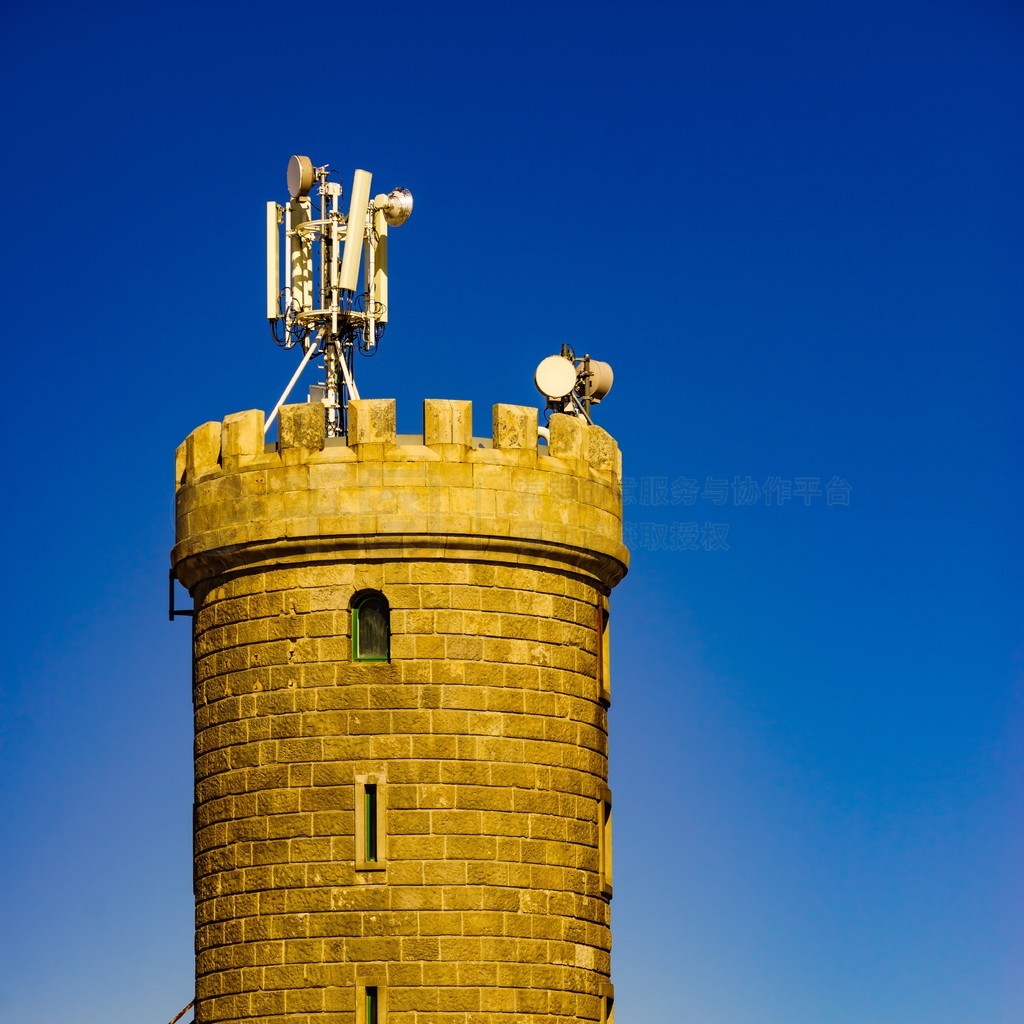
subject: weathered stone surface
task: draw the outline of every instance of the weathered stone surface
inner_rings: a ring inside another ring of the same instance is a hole
[[[391,399],[354,399],[349,402],[349,443],[354,446],[369,444],[394,445],[396,436],[396,402]]]
[[[299,448],[318,451],[324,447],[325,435],[324,407],[319,403],[303,403],[283,406],[279,409],[278,443],[280,449]]]
[[[264,452],[264,415],[262,410],[250,410],[228,415],[223,422],[222,435],[222,454],[225,459],[259,456]]]
[[[220,424],[208,422],[195,429],[188,437],[185,442],[186,455],[185,460],[186,473],[190,478],[195,479],[211,473],[217,470],[220,456]]]
[[[584,460],[588,459],[589,437],[594,428],[590,427],[579,417],[562,414],[553,414],[550,421],[550,437],[549,448],[551,456],[559,459],[572,460]]]
[[[499,404],[493,406],[493,444],[496,449],[536,449],[538,444],[537,413],[536,408]]]
[[[470,401],[427,399],[424,403],[424,444],[430,447],[449,445],[455,445],[467,448],[472,444],[472,410]]]

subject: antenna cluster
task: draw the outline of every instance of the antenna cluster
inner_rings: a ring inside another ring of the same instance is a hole
[[[341,209],[343,186],[330,178],[329,165],[315,166],[307,156],[293,155],[286,174],[290,200],[284,205],[268,201],[266,216],[267,246],[267,315],[274,340],[285,349],[302,346],[304,357],[266,423],[268,429],[308,362],[315,356],[323,356],[324,381],[321,385],[327,436],[346,434],[348,398],[360,398],[354,379],[354,352],[373,355],[388,322],[388,228],[402,225],[413,209],[413,195],[404,187],[370,198],[371,174],[363,169],[354,172],[346,215]]]
[[[535,373],[534,381],[537,388],[547,399],[546,407],[549,411],[583,416],[588,424],[592,424],[591,407],[598,404],[610,391],[614,381],[614,375],[610,364],[592,359],[588,354],[577,360],[571,346],[562,345],[560,354],[548,356],[540,362]]]

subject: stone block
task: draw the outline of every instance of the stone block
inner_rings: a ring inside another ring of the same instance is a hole
[[[580,417],[563,414],[554,414],[550,421],[550,430],[549,453],[552,457],[565,460],[587,460],[588,454],[588,424]]]
[[[427,399],[424,403],[424,443],[427,447],[436,448],[448,445],[455,445],[466,449],[472,445],[472,407],[470,401]]]
[[[222,449],[225,458],[238,458],[262,455],[264,451],[264,415],[262,410],[249,410],[225,416],[222,427]]]
[[[185,442],[186,449],[185,466],[187,476],[192,480],[216,470],[219,465],[221,442],[221,431],[220,424],[208,421],[191,432]]]
[[[349,431],[348,436],[349,446],[355,448],[362,445],[381,445],[381,457],[383,453],[383,447],[393,447],[396,441],[396,404],[394,399],[354,399],[349,402]]]
[[[599,426],[595,425],[589,427],[588,455],[591,466],[596,469],[619,475],[621,461],[621,457],[617,444],[612,436]]]
[[[278,439],[279,450],[296,448],[308,450],[323,450],[325,439],[325,430],[324,407],[319,403],[303,403],[281,406],[278,416]]]
[[[536,408],[501,404],[494,404],[493,409],[493,444],[496,449],[537,449],[538,436]]]

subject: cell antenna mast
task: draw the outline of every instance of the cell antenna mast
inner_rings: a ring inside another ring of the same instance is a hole
[[[348,398],[360,398],[354,378],[354,352],[373,355],[388,322],[388,228],[404,224],[413,209],[413,195],[404,187],[370,198],[371,173],[356,169],[350,191],[347,216],[340,208],[343,192],[342,183],[330,180],[328,164],[316,168],[308,157],[295,154],[288,163],[287,182],[290,198],[286,205],[267,202],[267,315],[274,341],[286,350],[301,345],[303,358],[265,425],[268,430],[308,362],[322,355],[324,379],[320,389],[328,437],[346,435]],[[360,279],[361,261],[365,272]]]

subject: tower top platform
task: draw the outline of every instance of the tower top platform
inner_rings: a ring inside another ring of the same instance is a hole
[[[472,409],[469,401],[426,399],[421,440],[396,435],[396,401],[389,399],[351,400],[348,438],[326,438],[322,408],[315,403],[281,407],[278,442],[265,444],[263,411],[240,412],[196,428],[176,451],[177,542],[171,556],[178,579],[190,589],[225,572],[298,562],[440,558],[542,567],[582,577],[608,592],[625,574],[629,555],[622,542],[621,454],[609,433],[574,416],[558,414],[551,417],[548,445],[539,444],[536,408],[495,404],[491,444],[472,437]]]

